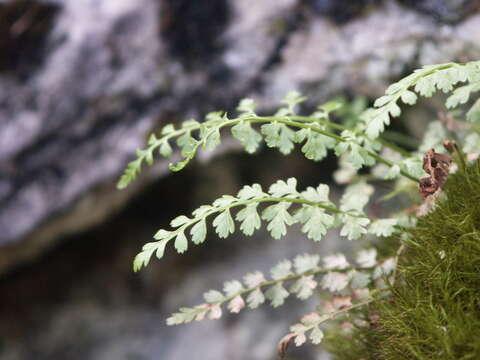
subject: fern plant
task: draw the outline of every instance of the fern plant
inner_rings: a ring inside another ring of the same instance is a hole
[[[282,101],[282,105],[274,114],[266,116],[256,113],[257,106],[252,99],[243,99],[237,108],[237,116],[232,116],[224,112],[214,112],[207,115],[204,121],[188,120],[176,128],[172,123],[164,126],[159,135],[151,134],[146,149],[138,150],[136,159],[129,164],[118,184],[123,189],[138,176],[144,163],[152,165],[156,153],[167,158],[181,156],[181,160],[170,164],[171,171],[181,171],[201,151],[212,151],[220,144],[224,129],[230,129],[231,135],[240,142],[247,153],[255,153],[262,143],[287,155],[298,145],[308,160],[321,161],[332,150],[339,159],[339,168],[335,175],[337,182],[348,185],[338,204],[329,199],[329,186],[325,184],[298,190],[296,178],[279,180],[265,190],[258,184],[246,185],[235,195],[224,195],[207,205],[200,206],[189,215],[181,215],[172,220],[170,229],[160,229],[135,258],[133,266],[135,272],[148,265],[154,255],[161,259],[167,246],[172,246],[180,253],[187,251],[191,243],[197,245],[205,242],[210,222],[219,238],[227,238],[238,228],[244,235],[250,236],[264,225],[274,240],[286,235],[289,227],[298,224],[306,237],[316,242],[320,241],[330,229],[339,228],[341,237],[351,240],[375,237],[394,240],[395,251],[383,256],[374,248],[361,250],[351,262],[342,254],[325,255],[311,254],[298,255],[293,261],[283,260],[272,268],[269,277],[257,271],[246,274],[242,281],[234,280],[225,282],[222,290],[210,290],[204,294],[204,303],[191,307],[183,307],[166,320],[168,325],[176,325],[206,318],[219,319],[225,311],[238,314],[244,307],[255,308],[267,301],[274,307],[281,306],[290,294],[302,300],[309,298],[318,289],[330,294],[330,300],[320,305],[317,311],[304,316],[279,343],[278,350],[282,357],[291,341],[299,346],[309,339],[312,343],[319,344],[329,326],[323,324],[333,319],[351,319],[343,323],[349,329],[356,314],[360,323],[366,306],[392,296],[392,286],[397,282],[398,260],[409,243],[419,217],[424,216],[434,207],[449,172],[460,166],[463,170],[480,154],[480,100],[472,101],[472,94],[480,90],[480,61],[425,66],[390,86],[384,95],[375,101],[374,107],[344,122],[332,121],[332,114],[344,114],[341,101],[332,101],[319,106],[312,114],[302,115],[297,112],[299,105],[308,99],[297,92],[291,92]],[[401,103],[414,106],[419,96],[430,97],[437,91],[448,93],[445,106],[453,112],[447,120],[431,122],[418,151],[409,152],[382,134],[392,119],[401,116]],[[364,209],[375,190],[371,183],[380,180],[393,181],[393,191],[385,197],[394,197],[403,192],[410,193],[419,186],[425,199],[414,198],[414,213],[411,207],[381,219],[371,217]],[[441,155],[445,147],[458,163],[450,166],[449,155]],[[357,173],[363,167],[374,167],[369,173]],[[471,104],[462,121],[465,104]],[[443,142],[453,137],[456,142]]]

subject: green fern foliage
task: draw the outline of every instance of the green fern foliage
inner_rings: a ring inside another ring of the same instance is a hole
[[[207,115],[204,122],[193,120],[185,121],[178,130],[171,124],[166,125],[161,131],[159,139],[153,134],[149,137],[148,148],[141,150],[137,150],[137,158],[129,164],[118,184],[118,188],[122,189],[129,185],[138,175],[144,162],[152,165],[155,151],[166,158],[173,155],[171,142],[175,141],[183,160],[170,164],[170,170],[175,171],[180,171],[194,158],[200,149],[212,152],[221,142],[221,129],[226,128],[231,128],[232,136],[237,139],[248,153],[255,152],[263,140],[269,148],[275,148],[285,155],[290,154],[296,144],[300,144],[302,151],[309,160],[319,161],[326,157],[328,150],[333,149],[338,156],[344,154],[355,169],[374,165],[377,160],[389,166],[395,165],[378,156],[377,152],[382,146],[378,141],[370,140],[363,132],[361,123],[358,129],[350,129],[330,121],[329,115],[342,105],[338,102],[330,102],[320,106],[311,116],[300,116],[295,113],[296,106],[307,99],[296,92],[290,92],[282,102],[286,106],[281,108],[272,116],[260,116],[255,113],[257,105],[250,99],[243,99],[237,108],[238,114],[237,118],[229,118],[228,114],[223,112],[213,112]],[[262,124],[259,130],[254,128],[254,124]],[[414,180],[415,178],[404,171],[404,175],[409,176]]]
[[[236,196],[225,195],[215,201],[210,205],[204,205],[193,211],[191,217],[182,215],[174,219],[170,223],[172,230],[161,229],[155,235],[156,242],[147,243],[134,260],[134,270],[137,271],[147,265],[153,254],[162,259],[167,243],[172,242],[179,253],[185,252],[188,248],[188,235],[194,244],[202,244],[207,237],[207,220],[212,219],[212,224],[218,237],[225,238],[234,233],[237,222],[241,231],[249,237],[262,226],[262,222],[266,222],[266,227],[273,239],[279,239],[286,235],[288,227],[297,223],[301,225],[301,229],[310,240],[317,241],[321,240],[330,228],[341,225],[341,235],[346,237],[350,240],[358,239],[369,231],[370,219],[364,213],[363,209],[373,191],[372,187],[364,183],[355,184],[347,190],[338,207],[329,199],[329,187],[321,183],[317,188],[309,187],[303,191],[297,191],[297,179],[291,178],[286,181],[279,180],[275,183],[265,192],[259,184],[243,187]],[[379,233],[381,228],[389,233],[395,231],[393,222],[381,223],[377,220],[370,229],[374,233]],[[234,210],[238,210],[235,215],[231,214]],[[262,209],[258,206],[268,205]]]
[[[452,109],[467,102],[471,93],[480,90],[480,62],[471,62],[463,64],[451,63],[425,66],[421,69],[415,70],[412,74],[393,84],[388,87],[385,95],[377,99],[374,105],[376,108],[368,110],[364,113],[363,117],[367,125],[366,132],[369,138],[376,139],[390,123],[390,118],[400,117],[401,113],[401,109],[398,104],[399,100],[408,105],[414,105],[417,101],[418,95],[429,98],[438,90],[447,93],[452,92],[455,86],[461,83],[468,82],[469,84],[457,88],[447,100],[446,104],[448,108]]]
[[[271,279],[267,280],[265,275],[258,271],[250,273],[244,276],[243,281],[233,280],[225,282],[222,291],[210,290],[204,294],[204,303],[190,308],[184,307],[167,319],[167,325],[175,325],[208,319],[219,319],[223,312],[222,307],[226,305],[227,310],[232,313],[238,313],[246,307],[253,309],[268,301],[275,308],[281,306],[289,296],[293,295],[301,300],[305,300],[312,296],[315,289],[319,287],[334,294],[352,293],[352,296],[333,295],[332,301],[325,302],[322,307],[321,314],[313,313],[304,316],[298,324],[292,325],[290,334],[285,337],[294,340],[297,346],[301,345],[309,338],[314,345],[320,343],[323,337],[322,324],[349,311],[362,306],[371,300],[367,287],[379,277],[375,274],[381,272],[385,277],[391,274],[392,268],[386,272],[384,266],[376,261],[376,250],[370,249],[359,252],[356,261],[357,265],[351,265],[342,253],[326,256],[322,261],[321,267],[319,255],[298,255],[293,261],[287,260],[281,261],[270,270]],[[320,282],[315,278],[321,277]]]
[[[166,124],[158,135],[151,135],[145,149],[139,149],[118,183],[119,189],[128,186],[139,174],[144,164],[152,164],[157,153],[164,158],[181,157],[180,161],[170,164],[171,171],[180,171],[202,151],[212,151],[218,147],[227,128],[248,154],[255,153],[263,144],[288,156],[297,145],[308,160],[321,161],[332,150],[339,159],[339,169],[333,174],[337,182],[346,186],[339,201],[331,201],[329,185],[323,184],[298,190],[296,179],[279,180],[265,190],[258,184],[244,186],[236,195],[224,195],[207,205],[202,205],[188,215],[181,215],[170,221],[170,229],[160,229],[135,258],[133,267],[136,272],[148,265],[152,257],[162,258],[169,244],[182,254],[193,244],[198,245],[206,241],[212,228],[218,238],[227,238],[239,230],[248,237],[264,227],[273,239],[283,238],[292,226],[297,226],[308,239],[318,243],[331,229],[338,229],[341,238],[371,243],[372,239],[377,247],[360,250],[351,262],[341,253],[322,257],[317,254],[302,254],[291,260],[283,260],[272,268],[269,276],[255,270],[239,280],[226,281],[222,290],[209,290],[200,305],[181,308],[166,321],[170,326],[206,319],[219,319],[225,311],[238,313],[247,307],[253,309],[267,302],[278,308],[291,296],[303,301],[319,291],[327,298],[314,311],[302,317],[278,343],[279,356],[283,357],[291,342],[299,346],[309,341],[316,345],[326,339],[326,346],[339,360],[368,359],[382,360],[473,359],[480,358],[479,335],[479,244],[480,120],[480,100],[473,97],[480,89],[480,61],[425,66],[388,87],[384,96],[376,100],[373,108],[365,110],[365,99],[354,101],[349,109],[346,100],[329,101],[307,116],[298,113],[307,98],[296,92],[289,93],[281,102],[281,107],[271,115],[260,115],[253,99],[242,99],[233,116],[222,111],[209,113],[203,121],[189,120],[179,125]],[[438,91],[449,95],[445,101],[447,109],[455,110],[429,125],[416,151],[410,152],[400,146],[406,137],[385,130],[392,119],[402,115],[401,105],[414,105],[420,96],[430,97]],[[379,182],[392,188],[381,200],[393,199],[405,192],[410,200],[406,208],[384,218],[373,217],[365,210],[374,192],[373,184]],[[419,183],[422,190],[423,200],[418,195]],[[447,150],[452,155],[440,155]]]

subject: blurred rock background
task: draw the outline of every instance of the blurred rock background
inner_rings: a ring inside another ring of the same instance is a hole
[[[258,182],[267,185],[279,178],[298,175],[302,186],[330,181],[335,165],[331,159],[316,165],[296,153],[289,159],[264,149],[256,158],[240,154],[228,139],[215,155],[179,174],[169,174],[164,160],[147,169],[138,181],[126,191],[116,191],[115,182],[136,148],[143,146],[147,134],[168,122],[176,122],[217,109],[232,110],[241,97],[254,97],[262,106],[262,111],[273,109],[288,90],[297,89],[309,95],[311,106],[339,94],[375,97],[382,93],[387,84],[423,64],[480,59],[480,2],[476,0],[241,0],[5,0],[0,2],[0,358],[9,360],[32,359],[220,359],[275,359],[275,345],[292,321],[315,304],[289,301],[284,311],[275,312],[268,308],[219,321],[172,328],[165,327],[163,319],[180,305],[198,303],[202,292],[253,269],[269,269],[277,260],[307,251],[333,252],[340,246],[334,233],[317,248],[296,233],[277,243],[260,234],[253,238],[220,241],[213,236],[206,244],[181,257],[170,251],[164,261],[153,261],[149,268],[134,276],[131,271],[132,258],[158,227],[165,226],[171,218],[225,193],[234,193],[245,183]],[[323,356],[317,348],[306,347],[291,353],[291,358],[318,359]],[[423,114],[412,115],[410,125],[394,124],[420,136]],[[438,110],[430,103],[432,115]]]

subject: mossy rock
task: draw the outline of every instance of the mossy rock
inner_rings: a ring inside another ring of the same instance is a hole
[[[405,241],[406,248],[400,261],[396,284],[391,289],[391,295],[376,303],[366,310],[365,317],[373,313],[378,315],[378,320],[369,327],[357,328],[350,336],[333,336],[327,342],[327,347],[334,355],[334,360],[457,360],[480,359],[480,161],[466,169],[450,176],[444,188],[445,197],[439,201],[434,211],[418,220],[417,226],[409,230],[409,240]]]

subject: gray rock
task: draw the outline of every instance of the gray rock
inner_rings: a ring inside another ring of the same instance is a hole
[[[313,9],[317,14],[333,19],[337,23],[345,23],[360,15],[373,5],[378,4],[383,0],[359,0],[355,1],[341,0],[308,0],[304,2]]]
[[[480,10],[480,2],[477,0],[401,0],[401,2],[430,16],[441,22],[450,23],[456,23],[466,18],[467,16]]]
[[[23,66],[0,65],[0,247],[0,271],[33,257],[50,247],[63,235],[86,229],[108,217],[153,179],[165,174],[165,162],[150,172],[128,192],[115,192],[114,183],[136,148],[143,145],[147,133],[163,122],[195,116],[217,108],[232,109],[239,98],[249,95],[272,108],[288,90],[298,89],[307,93],[315,103],[346,90],[377,97],[391,80],[424,63],[474,59],[479,57],[480,15],[473,15],[455,25],[441,25],[428,16],[398,5],[393,1],[380,4],[340,25],[322,16],[311,16],[300,0],[272,0],[214,1],[201,8],[189,1],[125,0],[38,0],[29,4],[42,4],[56,10],[46,17],[50,25],[43,23],[37,49],[29,50],[36,61],[17,62]],[[13,49],[21,45],[10,37],[8,44]]]

